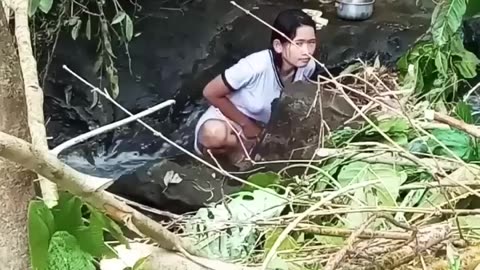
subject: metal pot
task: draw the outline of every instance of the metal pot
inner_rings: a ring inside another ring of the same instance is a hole
[[[343,19],[350,20],[365,20],[371,17],[373,13],[374,9],[375,0],[336,0],[337,16]]]

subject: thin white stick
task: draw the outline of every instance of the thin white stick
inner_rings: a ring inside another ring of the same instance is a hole
[[[111,130],[113,129],[134,121],[138,119],[151,114],[161,109],[171,105],[175,104],[175,100],[167,100],[153,107],[147,109],[139,113],[101,127],[73,138],[57,146],[49,152],[57,156],[64,150],[72,146],[85,141],[93,137]]]
[[[469,89],[469,92],[464,96],[463,101],[466,102],[472,93],[476,91],[480,86],[480,83],[478,83],[478,84],[474,86],[470,91]]]
[[[192,153],[168,138],[161,133],[140,119],[134,120],[143,125],[147,129],[153,133],[154,135],[159,137],[189,156],[217,172],[221,174],[231,178],[243,184],[248,185],[284,200],[289,201],[289,199],[285,198],[278,194],[255,184],[242,179],[218,168]],[[92,89],[106,98],[116,106],[129,115],[132,116],[134,115],[103,91],[93,85],[71,70],[65,65],[62,65],[63,68]]]

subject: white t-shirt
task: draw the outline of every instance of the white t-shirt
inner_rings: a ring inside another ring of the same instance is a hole
[[[281,92],[284,87],[277,69],[274,64],[272,51],[267,49],[252,54],[240,60],[222,73],[222,79],[232,92],[229,98],[234,105],[243,113],[247,116],[263,123],[268,123],[270,119],[272,101],[280,97]],[[298,68],[292,78],[294,82],[307,79],[315,72],[315,61],[311,60],[304,68]]]

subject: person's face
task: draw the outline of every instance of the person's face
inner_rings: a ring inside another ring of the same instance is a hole
[[[288,41],[282,44],[276,39],[277,44],[274,45],[277,53],[281,53],[283,61],[284,61],[293,66],[299,68],[304,67],[309,63],[310,59],[308,55],[312,55],[316,48],[316,40],[315,31],[313,27],[309,26],[301,26],[297,28],[295,37],[293,41],[297,46],[293,45]]]

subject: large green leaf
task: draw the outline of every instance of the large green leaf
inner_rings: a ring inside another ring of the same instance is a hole
[[[353,162],[343,167],[342,168],[337,178],[338,182],[344,187],[351,184],[369,181],[380,180],[383,184],[375,186],[376,194],[379,198],[379,202],[383,205],[394,206],[399,193],[399,187],[407,180],[407,174],[399,167],[395,167],[394,165],[384,164],[372,164],[359,161],[357,162]]]
[[[440,74],[446,77],[447,75],[448,77],[448,67],[449,69],[448,63],[448,59],[446,55],[441,51],[438,51],[435,58],[435,65]]]
[[[67,232],[63,231],[57,231],[52,237],[50,245],[48,249],[48,270],[95,270],[95,267],[93,263],[93,257],[89,254],[83,251],[78,244],[77,239],[73,236]]]
[[[84,251],[96,257],[101,257],[105,254],[108,254],[110,257],[109,249],[104,242],[103,231],[101,227],[93,226],[84,226],[77,228],[73,233],[78,242],[79,247]]]
[[[129,247],[129,243],[127,239],[125,237],[119,225],[116,223],[111,219],[104,214],[100,212],[94,208],[89,206],[90,212],[91,210],[90,219],[90,226],[95,226],[100,227],[104,230],[111,234],[114,238],[122,244],[127,245],[125,246]]]
[[[443,144],[458,157],[464,159],[468,159],[470,155],[473,150],[471,139],[469,135],[461,131],[452,129],[447,130],[445,129],[435,129],[430,133],[439,141]],[[451,156],[448,151],[434,140],[430,138],[427,143],[430,147],[431,151],[436,155],[447,156]]]
[[[53,0],[40,0],[39,4],[39,8],[42,12],[47,13],[49,12],[53,4]]]
[[[463,17],[466,11],[467,0],[445,0],[436,6],[436,7],[432,15],[432,25],[431,29],[434,42],[439,46],[445,45],[458,29],[461,25]]]
[[[109,232],[118,240],[124,244],[127,244],[122,232],[120,228],[114,222],[94,208],[82,202],[81,199],[67,192],[61,192],[58,205],[52,209],[53,214],[55,218],[55,226],[56,231],[66,231],[75,236],[80,247],[85,251],[96,257],[108,256],[112,256],[113,254],[104,241],[104,230]],[[89,222],[88,227],[83,220],[82,209],[85,205],[90,211]]]
[[[389,118],[379,122],[378,126],[380,130],[381,130],[386,133],[389,133],[408,132],[409,126],[409,125],[408,121],[404,118],[396,117],[392,117],[394,118]]]
[[[454,61],[454,65],[459,74],[464,78],[469,79],[473,78],[477,76],[477,68],[480,63],[480,61],[475,54],[472,53],[466,50],[465,50],[462,55],[460,59],[455,59]]]
[[[55,221],[55,227],[56,231],[66,231],[73,230],[85,224],[82,219],[82,214],[81,210],[83,203],[79,198],[69,193],[65,192],[61,192],[59,195],[59,200],[57,205],[52,209],[52,213],[54,217]]]
[[[29,203],[28,216],[28,225],[29,247],[31,263],[33,270],[42,270],[47,269],[47,256],[50,239],[54,232],[55,228],[53,215],[43,201],[33,201]]]
[[[455,34],[450,41],[450,53],[451,53],[454,66],[458,73],[464,78],[470,79],[476,77],[477,73],[476,71],[480,61],[476,55],[469,51],[464,48],[463,40],[459,34]]]
[[[33,16],[38,8],[40,4],[40,0],[29,0],[29,5],[28,14],[29,16]]]
[[[464,102],[460,102],[456,104],[455,110],[456,116],[463,121],[468,124],[473,124],[472,106],[471,105]]]

